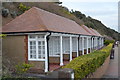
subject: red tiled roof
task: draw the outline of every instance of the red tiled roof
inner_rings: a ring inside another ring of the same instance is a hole
[[[25,32],[40,31],[51,31],[60,32],[71,33],[78,34],[91,35],[90,33],[85,30],[79,25],[74,21],[68,19],[57,15],[46,11],[35,7],[32,8],[16,18],[9,23],[4,26],[3,25],[2,31],[3,33],[12,32]]]
[[[94,33],[91,29],[84,25],[82,25],[83,28],[92,35],[97,36],[99,36],[95,34],[97,33]]]
[[[95,30],[93,29],[96,33],[97,35],[102,36],[102,35]]]
[[[97,36],[103,36],[101,35],[94,29],[90,28],[96,35]]]

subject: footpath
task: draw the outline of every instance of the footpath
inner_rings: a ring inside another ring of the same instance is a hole
[[[116,45],[114,49],[115,52],[114,52],[114,59],[110,59],[110,62],[108,68],[106,72],[103,76],[102,78],[106,78],[107,79],[107,78],[115,78],[118,79],[119,76],[119,79],[120,79],[120,73],[118,73],[120,69],[120,66],[119,66],[120,64],[118,65],[118,62],[120,62],[120,45],[118,47]],[[119,58],[118,58],[118,55],[119,55]],[[119,66],[119,67],[118,66]],[[118,69],[119,68],[119,69]]]

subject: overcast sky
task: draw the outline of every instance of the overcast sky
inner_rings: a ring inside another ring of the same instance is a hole
[[[80,11],[88,16],[92,16],[90,17],[100,20],[102,23],[108,27],[109,27],[117,31],[118,31],[118,1],[120,0],[59,0],[64,3],[61,4],[64,6],[66,6],[70,11],[71,9]]]

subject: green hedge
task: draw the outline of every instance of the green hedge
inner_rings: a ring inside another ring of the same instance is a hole
[[[105,40],[104,43],[104,45],[109,45],[110,43],[114,43],[114,40]]]
[[[75,78],[83,78],[87,77],[90,73],[95,72],[97,68],[98,68],[104,63],[105,59],[109,56],[112,46],[112,44],[109,44],[109,45],[102,49],[103,50],[98,50],[92,53],[81,56],[78,57],[74,59],[68,64],[62,67],[63,68],[70,68],[74,70],[75,74]]]

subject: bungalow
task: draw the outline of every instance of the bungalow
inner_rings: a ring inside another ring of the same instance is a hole
[[[10,59],[9,60],[13,61],[15,64],[24,62],[32,64],[34,64],[34,68],[44,70],[44,72],[47,72],[52,69],[50,69],[50,65],[53,64],[57,65],[62,66],[66,64],[66,62],[70,62],[72,59],[81,55],[87,54],[91,52],[95,49],[101,48],[103,45],[103,37],[95,30],[84,25],[81,26],[76,23],[76,22],[71,20],[46,11],[38,8],[37,7],[33,7],[21,15],[17,17],[13,20],[7,24],[3,26],[2,31],[3,34],[7,34],[7,36],[8,37],[4,38],[2,48],[3,46],[3,54],[4,54],[8,55]]]

